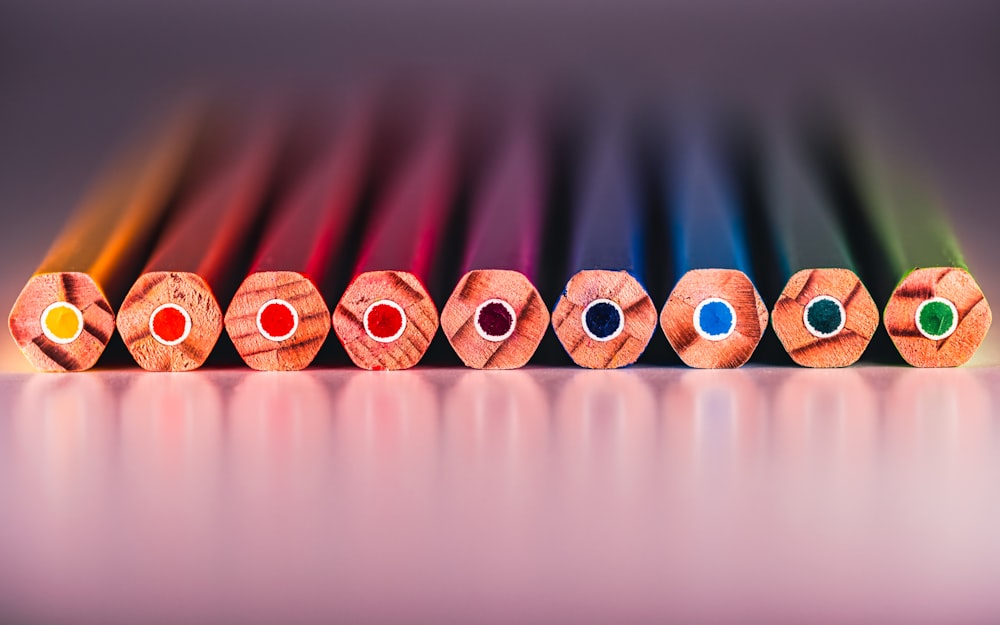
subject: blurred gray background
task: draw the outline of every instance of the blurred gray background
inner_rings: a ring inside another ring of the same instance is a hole
[[[778,102],[824,93],[870,102],[908,132],[929,165],[987,296],[1000,293],[999,253],[994,252],[1000,196],[1000,3],[974,0],[905,2],[899,1],[682,0],[678,2],[521,0],[466,2],[440,0],[367,2],[176,0],[170,2],[5,0],[0,6],[0,210],[7,220],[2,230],[0,300],[8,307],[61,225],[115,146],[146,112],[192,84],[267,91],[292,86],[325,87],[371,70],[416,75],[450,73],[483,80],[514,76],[545,80],[580,81],[646,93],[711,94],[755,102]]]

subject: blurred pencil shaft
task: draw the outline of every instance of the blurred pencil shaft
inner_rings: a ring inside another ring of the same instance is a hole
[[[137,268],[176,189],[183,173],[201,123],[201,108],[189,103],[180,107],[153,138],[129,150],[102,177],[95,190],[87,199],[52,246],[36,273],[77,271],[88,274],[110,295],[113,302],[128,288],[132,271]]]
[[[916,168],[900,162],[899,156],[895,154],[891,165],[883,137],[873,129],[873,124],[856,113],[843,133],[846,138],[848,165],[855,178],[854,182],[859,189],[864,208],[887,253],[888,259],[896,276],[900,278],[915,267],[945,266],[966,267],[963,253],[939,201],[917,181]]]
[[[517,111],[508,119],[507,130],[484,184],[474,203],[468,244],[462,273],[477,269],[506,269],[519,271],[533,281],[537,278],[544,205],[545,166],[541,143],[541,131],[537,117],[530,111]]]
[[[197,274],[215,289],[236,270],[233,261],[241,256],[249,234],[264,209],[282,139],[282,127],[274,112],[263,112],[247,117],[229,128],[218,144],[216,157],[198,174],[198,179],[182,197],[172,220],[146,265],[145,272],[164,271],[183,271]]]
[[[268,225],[251,267],[250,272],[275,271],[294,271],[304,274],[318,284],[322,284],[332,267],[356,210],[370,158],[370,144],[373,123],[370,98],[363,96],[345,98],[338,109],[336,125],[329,134],[328,147],[309,165],[306,173],[294,184],[288,197],[280,200],[275,215]]]
[[[685,120],[685,125],[680,130],[676,154],[673,164],[674,194],[671,213],[674,236],[675,267],[678,277],[694,269],[714,268],[721,269],[737,269],[750,276],[750,262],[743,219],[721,147],[702,121]]]
[[[814,268],[835,268],[856,269],[854,260],[848,248],[842,229],[827,199],[813,177],[808,165],[786,128],[771,128],[765,137],[764,167],[766,202],[771,229],[774,233],[778,248],[777,255],[784,271],[786,280],[798,270]]]
[[[406,270],[426,282],[433,264],[436,251],[450,214],[458,181],[458,98],[453,96],[432,102],[416,145],[392,180],[376,207],[360,253],[355,273],[379,270]]]
[[[643,209],[629,134],[628,121],[624,111],[611,107],[600,114],[593,129],[589,146],[580,169],[578,192],[572,216],[570,254],[570,273],[591,269],[626,270],[639,278],[643,278],[643,224]]]

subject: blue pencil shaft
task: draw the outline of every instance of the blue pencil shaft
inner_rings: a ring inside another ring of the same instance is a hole
[[[643,276],[643,210],[636,165],[628,135],[625,116],[618,113],[608,113],[598,121],[579,173],[579,184],[573,212],[573,232],[570,250],[571,272],[590,269],[626,270],[641,280]]]
[[[685,128],[668,172],[673,182],[670,213],[674,244],[675,269],[678,277],[693,269],[738,269],[750,276],[751,270],[746,233],[738,197],[719,146],[701,129]]]

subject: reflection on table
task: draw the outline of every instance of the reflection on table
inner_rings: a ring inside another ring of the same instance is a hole
[[[928,371],[873,368],[832,371],[751,369],[735,371],[640,369],[605,372],[533,369],[503,372],[428,369],[393,373],[341,371],[271,374],[220,371],[171,375],[112,373],[7,377],[0,382],[0,608],[20,620],[125,623],[160,621],[337,622],[734,622],[967,622],[1000,613],[994,582],[1000,570],[1000,499],[994,495],[1000,470],[999,375],[993,370]]]

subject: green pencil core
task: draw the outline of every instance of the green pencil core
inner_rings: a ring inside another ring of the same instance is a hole
[[[947,303],[938,299],[930,300],[922,304],[917,317],[918,325],[923,334],[929,338],[936,339],[945,338],[953,332],[956,322],[955,309]]]

